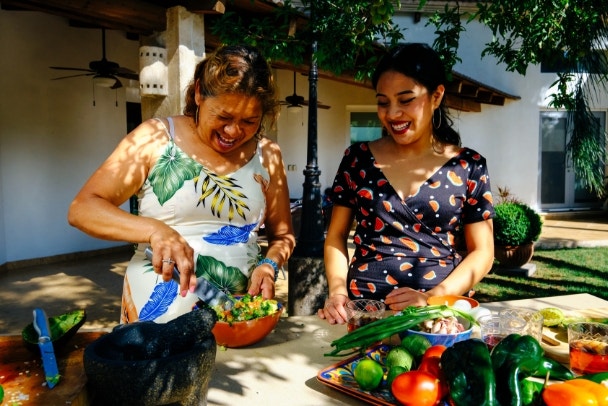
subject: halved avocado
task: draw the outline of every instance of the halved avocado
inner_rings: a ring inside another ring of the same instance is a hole
[[[75,335],[78,330],[86,321],[86,310],[81,309],[48,318],[51,340],[56,351],[71,339]],[[22,338],[27,348],[33,351],[39,351],[38,344],[38,334],[34,328],[33,323],[29,323],[22,331]]]

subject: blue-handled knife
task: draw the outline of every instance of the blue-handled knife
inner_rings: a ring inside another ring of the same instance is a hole
[[[38,342],[41,353],[45,377],[48,387],[52,389],[58,382],[60,377],[54,352],[54,348],[51,339],[50,330],[46,313],[40,308],[35,308],[33,312],[33,325],[39,336]]]
[[[223,291],[205,278],[201,276],[197,278],[197,284],[194,292],[199,298],[201,300],[210,306],[220,305],[226,310],[231,310],[235,302],[235,298]],[[173,274],[173,279],[179,283],[179,278],[180,274],[178,268],[174,265]],[[146,258],[151,261],[153,253],[151,247],[146,247],[145,252]]]

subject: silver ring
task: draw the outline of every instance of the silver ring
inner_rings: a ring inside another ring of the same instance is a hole
[[[163,259],[162,262],[165,263],[169,264],[173,264],[176,262],[170,258],[167,259]]]

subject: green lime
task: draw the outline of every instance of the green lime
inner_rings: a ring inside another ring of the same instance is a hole
[[[391,387],[392,382],[397,376],[401,374],[409,371],[409,370],[401,366],[395,366],[388,370],[386,382],[387,382],[387,387]]]
[[[381,364],[369,358],[365,358],[356,365],[353,373],[355,380],[361,389],[365,391],[370,391],[376,389],[380,384],[384,376],[384,371]]]
[[[543,325],[547,327],[555,326],[559,324],[563,321],[564,317],[564,313],[560,309],[552,307],[544,308],[539,311],[543,317]]]
[[[428,348],[432,346],[431,342],[425,337],[421,335],[415,334],[410,334],[402,338],[401,343],[401,347],[405,348],[414,358],[417,364],[418,363]]]
[[[398,366],[406,368],[407,371],[411,370],[414,361],[414,357],[408,350],[401,346],[397,346],[390,349],[387,355],[385,360],[385,364],[388,370],[391,370],[393,367]]]

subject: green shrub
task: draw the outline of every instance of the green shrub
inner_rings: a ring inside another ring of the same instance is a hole
[[[500,246],[512,246],[521,245],[533,242],[539,238],[542,227],[542,220],[539,214],[526,204],[518,202],[504,202],[495,205],[496,216],[493,221],[494,225],[494,244]]]

